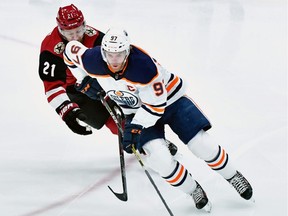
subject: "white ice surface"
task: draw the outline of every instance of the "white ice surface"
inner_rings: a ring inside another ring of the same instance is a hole
[[[104,128],[87,137],[75,135],[70,131],[46,102],[42,84],[38,75],[38,61],[40,44],[45,35],[55,26],[55,17],[58,7],[73,2],[84,12],[87,23],[105,32],[111,26],[119,25],[126,28],[133,42],[147,51],[167,68],[183,77],[189,85],[188,93],[199,105],[213,123],[210,133],[230,153],[230,157],[234,164],[250,181],[254,188],[256,204],[244,201],[219,175],[212,171],[200,160],[194,157],[168,128],[166,133],[168,138],[177,144],[182,155],[178,157],[205,189],[213,205],[211,216],[287,216],[287,3],[283,0],[122,0],[96,0],[70,1],[48,0],[0,0],[0,15],[1,81],[0,90],[1,94],[0,179],[0,216],[142,216],[146,215],[161,216],[169,215],[140,166],[133,156],[126,155],[128,192],[129,202],[118,201],[106,186],[110,185],[117,192],[122,190],[119,169],[117,138]],[[175,216],[208,215],[195,209],[193,201],[178,191],[164,183],[155,173],[150,172]]]

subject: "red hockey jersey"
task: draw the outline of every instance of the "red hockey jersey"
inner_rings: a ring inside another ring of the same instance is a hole
[[[57,26],[55,27],[51,33],[46,36],[42,42],[41,47],[39,61],[39,68],[38,70],[40,78],[43,82],[44,86],[44,90],[47,98],[48,103],[55,109],[66,100],[70,100],[69,99],[66,92],[69,92],[69,89],[74,90],[74,85],[76,80],[71,73],[69,69],[66,65],[63,60],[63,54],[65,47],[68,42],[62,38]],[[101,43],[104,33],[99,31],[92,27],[86,25],[86,29],[82,43],[87,47],[91,48],[95,46],[101,45]]]

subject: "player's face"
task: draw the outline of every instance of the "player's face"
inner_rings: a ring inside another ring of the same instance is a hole
[[[105,53],[107,61],[112,70],[115,72],[119,71],[123,69],[126,58],[126,51],[121,51],[123,52],[107,52]]]
[[[85,31],[85,26],[83,25],[80,26],[74,29],[68,30],[61,30],[61,34],[64,36],[67,41],[77,40],[77,41],[81,42],[83,38]]]

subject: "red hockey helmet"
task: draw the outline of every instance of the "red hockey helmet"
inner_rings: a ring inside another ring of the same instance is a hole
[[[80,26],[84,23],[84,17],[82,13],[77,7],[72,4],[64,7],[60,7],[56,18],[57,23],[59,27],[63,30],[70,30],[76,28]]]

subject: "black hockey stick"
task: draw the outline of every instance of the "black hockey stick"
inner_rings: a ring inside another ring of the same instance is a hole
[[[137,152],[133,145],[132,148],[132,150],[137,159],[141,166],[144,170],[148,178],[159,196],[161,200],[168,212],[169,212],[170,216],[174,216],[172,212],[168,206],[162,195],[154,181],[150,174],[146,168],[140,156]],[[121,139],[123,136],[123,131],[122,126],[120,123],[120,122],[111,109],[109,105],[102,95],[100,95],[100,98],[102,103],[106,108],[109,113],[115,122],[118,128],[119,133],[118,134],[119,137],[120,132],[121,134]],[[127,189],[128,188],[124,187],[123,174],[122,172],[122,175],[123,189]],[[116,193],[108,186],[113,193],[120,199]],[[123,154],[123,146],[121,145],[122,153]],[[126,187],[126,174],[125,176],[125,185]],[[121,160],[121,152],[120,154],[120,162]],[[122,169],[122,162],[121,164],[121,171]],[[127,196],[127,190],[126,192],[126,198]],[[120,111],[118,108],[117,110],[120,112]],[[123,156],[123,160],[124,160],[124,156]],[[120,144],[122,143],[119,143],[119,146]],[[120,146],[119,147],[120,150]],[[125,169],[124,170],[125,172]]]
[[[99,95],[100,99],[102,103],[105,107],[116,124],[118,129],[118,139],[119,149],[120,163],[121,175],[122,179],[123,193],[115,193],[109,185],[108,187],[115,196],[119,199],[123,201],[127,201],[128,199],[127,187],[126,176],[125,164],[124,153],[122,143],[123,131],[120,121],[121,123],[121,112],[118,108],[117,111],[115,108],[116,115],[114,114],[109,105],[102,95]]]

